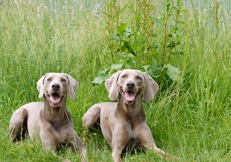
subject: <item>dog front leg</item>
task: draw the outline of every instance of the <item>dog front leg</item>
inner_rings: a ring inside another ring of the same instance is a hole
[[[69,142],[69,144],[68,144],[72,150],[72,151],[76,153],[78,149],[80,151],[81,161],[81,162],[85,162],[86,160],[86,149],[83,145],[82,143],[81,144],[77,144],[77,147],[75,142]],[[77,143],[81,142],[80,140],[79,139]]]
[[[156,145],[151,132],[148,126],[144,126],[142,130],[140,132],[137,137],[143,147],[148,150],[152,150],[156,153],[161,157],[167,157],[167,159],[171,159],[171,155],[158,148]]]
[[[67,141],[68,145],[72,150],[72,151],[76,153],[78,150],[80,151],[81,155],[81,162],[85,162],[86,154],[86,149],[82,142],[81,141],[77,133],[73,130],[73,136],[69,135],[74,138],[71,138]]]
[[[116,126],[113,132],[112,141],[111,148],[112,146],[112,157],[114,162],[120,162],[122,161],[121,156],[121,154],[127,143],[129,138],[129,134],[125,127],[123,126]]]
[[[53,133],[51,133],[49,129],[43,128],[44,129],[40,129],[40,137],[43,147],[46,149],[56,150],[60,148],[58,147],[60,147],[56,137]]]

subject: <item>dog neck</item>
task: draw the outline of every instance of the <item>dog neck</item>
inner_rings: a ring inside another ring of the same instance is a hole
[[[56,107],[52,107],[46,97],[44,97],[44,108],[42,113],[44,120],[45,120],[50,123],[59,123],[64,121],[64,119],[66,116],[67,111],[66,106],[66,98],[67,97],[63,98],[63,101],[60,106]]]
[[[118,111],[123,111],[127,114],[129,114],[129,116],[134,116],[142,114],[144,114],[142,107],[142,96],[137,96],[137,97],[133,103],[131,104],[127,104],[124,99],[124,97],[120,94],[119,93],[118,99],[118,103],[117,107]]]

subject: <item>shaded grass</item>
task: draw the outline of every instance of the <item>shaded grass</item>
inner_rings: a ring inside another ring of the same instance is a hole
[[[67,99],[67,105],[74,119],[75,129],[81,137],[85,136],[81,123],[81,119],[85,111],[93,104],[99,102],[109,101],[104,85],[95,86],[90,83],[96,76],[99,71],[106,68],[112,64],[110,56],[105,51],[108,39],[104,26],[103,16],[81,8],[81,4],[66,3],[59,6],[43,1],[37,1],[30,3],[17,1],[8,3],[4,1],[0,8],[0,119],[1,125],[0,132],[0,161],[59,161],[61,160],[50,151],[45,151],[39,142],[32,142],[28,139],[21,143],[13,144],[9,143],[8,127],[10,118],[14,110],[26,103],[39,100],[36,85],[37,80],[47,72],[53,71],[58,72],[65,72],[71,75],[80,82],[76,100]],[[181,80],[164,91],[159,91],[152,102],[143,104],[147,117],[147,121],[158,147],[175,156],[178,161],[228,161],[230,157],[230,142],[231,115],[230,111],[231,95],[231,84],[230,80],[231,70],[230,40],[231,36],[230,29],[230,23],[225,14],[219,21],[219,33],[213,25],[213,19],[210,8],[204,8],[200,13],[189,9],[184,20],[187,25],[182,30],[181,36],[184,40],[182,47],[185,51],[184,56],[175,56],[171,57],[171,63],[180,67],[182,71]],[[111,151],[100,132],[88,134],[92,138],[86,143],[89,161],[111,161]],[[151,152],[125,155],[123,161],[164,161]],[[79,161],[79,154],[75,155],[68,150],[57,154],[73,161]],[[116,55],[115,61],[120,63],[121,55]],[[139,60],[136,66],[140,67],[145,61]],[[161,33],[163,27],[157,26],[156,30]],[[162,39],[161,34],[155,39]],[[129,11],[125,9],[124,16]],[[130,23],[134,21],[129,19]],[[126,17],[121,20],[125,21]],[[131,16],[129,12],[128,18]]]

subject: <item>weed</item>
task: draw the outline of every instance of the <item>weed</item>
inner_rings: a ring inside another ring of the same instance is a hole
[[[15,144],[10,143],[8,128],[11,115],[18,107],[29,102],[40,101],[36,87],[37,80],[47,72],[64,72],[71,75],[81,83],[76,95],[76,100],[67,99],[67,106],[72,115],[75,128],[81,138],[85,135],[82,126],[81,119],[86,110],[95,103],[109,101],[106,89],[102,83],[115,71],[126,68],[132,68],[139,69],[148,73],[160,84],[160,89],[151,103],[143,103],[148,125],[152,131],[157,146],[176,157],[177,161],[229,161],[231,157],[230,151],[231,105],[231,60],[230,49],[231,45],[230,14],[230,1],[226,0],[220,1],[216,0],[212,1],[192,0],[188,1],[158,0],[138,0],[123,1],[119,0],[97,1],[54,1],[40,0],[26,1],[16,0],[12,1],[2,0],[0,4],[0,118],[1,125],[0,132],[0,161],[60,161],[51,151],[44,150],[39,142],[33,142],[28,139]],[[87,157],[89,161],[111,161],[111,150],[100,133],[94,132],[85,144],[88,151]],[[151,152],[127,154],[123,157],[123,161],[164,161]],[[56,154],[72,161],[78,161],[80,156],[67,150]]]

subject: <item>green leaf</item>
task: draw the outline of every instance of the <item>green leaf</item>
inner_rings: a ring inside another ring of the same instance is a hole
[[[129,53],[133,54],[134,56],[135,54],[135,53],[129,41],[124,41],[124,43],[122,47],[122,50],[123,52],[127,49]]]
[[[177,51],[171,52],[171,54],[176,55],[184,55],[184,51],[183,50],[181,51]]]
[[[151,77],[156,79],[160,77],[161,72],[163,68],[161,65],[162,64],[156,64],[152,66],[151,65],[147,65],[143,66],[142,67],[146,73],[150,75]]]
[[[152,50],[153,49],[156,49],[160,47],[160,44],[159,43],[155,43],[151,45]]]
[[[126,27],[126,30],[123,35],[125,38],[129,38],[133,33],[132,29],[130,27]]]
[[[94,79],[95,80],[90,83],[97,85],[100,85],[110,77],[110,75],[105,73],[101,73]]]
[[[122,64],[112,64],[110,69],[109,74],[112,74],[117,71],[122,69]]]
[[[150,65],[144,65],[146,66],[142,66],[142,67],[147,74],[150,67]]]
[[[167,13],[168,12],[170,11],[170,3],[167,3],[166,6]]]
[[[126,23],[121,23],[117,30],[117,34],[120,35],[126,31],[127,25]]]
[[[167,69],[167,72],[166,72],[170,79],[172,79],[174,81],[178,81],[180,77],[181,72],[179,68],[176,67],[171,65],[172,64],[168,64],[163,67]]]
[[[119,39],[118,35],[116,34],[112,34],[111,37],[113,41],[118,41]]]
[[[123,46],[121,47],[121,51],[124,52],[127,50],[127,47],[125,42],[123,42]]]
[[[99,72],[99,75],[94,79],[95,80],[90,83],[97,85],[95,84],[100,85],[110,77],[110,75],[108,73],[110,69],[111,68],[106,68],[108,69],[105,69]]]
[[[91,83],[95,85],[100,85],[108,79],[111,75],[112,74],[117,71],[121,69],[122,69],[122,64],[112,64],[110,68],[105,69],[99,72],[99,74]]]
[[[174,48],[180,44],[182,42],[178,41],[170,41],[167,46],[168,47],[173,49]]]
[[[110,68],[106,68],[108,69],[105,69],[99,72],[99,74],[107,74],[109,72]]]

